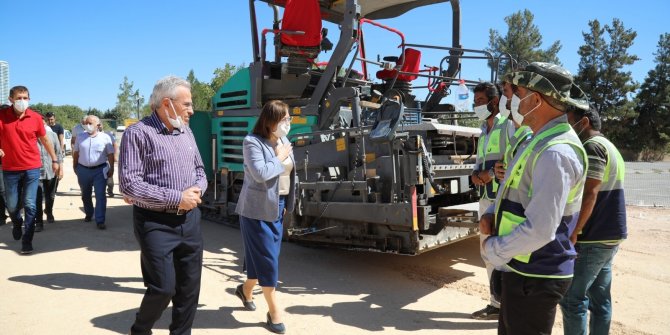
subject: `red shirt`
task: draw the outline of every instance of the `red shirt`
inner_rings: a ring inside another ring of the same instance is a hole
[[[29,109],[26,110],[22,119],[18,119],[15,114],[12,106],[11,106],[0,111],[0,148],[4,151],[5,155],[2,159],[2,167],[3,171],[23,171],[42,167],[40,153],[37,143],[39,137],[45,136],[46,132],[44,126],[42,117],[38,114]]]

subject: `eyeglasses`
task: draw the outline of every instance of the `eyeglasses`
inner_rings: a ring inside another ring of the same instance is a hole
[[[279,122],[290,123],[291,123],[293,119],[294,118],[290,116],[285,118],[284,118]]]
[[[193,103],[191,102],[186,102],[184,103],[179,103],[181,104],[183,108],[189,110],[187,109],[193,110]],[[169,99],[174,102],[176,100],[174,99]]]

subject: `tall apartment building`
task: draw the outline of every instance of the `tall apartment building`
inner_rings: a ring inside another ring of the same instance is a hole
[[[0,61],[0,105],[9,103],[8,99],[9,95],[10,86],[9,85],[9,64],[5,61]]]

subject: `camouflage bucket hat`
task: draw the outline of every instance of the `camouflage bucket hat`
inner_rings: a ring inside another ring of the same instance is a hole
[[[565,69],[555,64],[540,62],[533,62],[521,70],[506,74],[503,80],[515,85],[526,88],[552,98],[567,105],[573,106],[581,109],[588,110],[589,106],[586,96],[582,90],[574,83],[572,74]],[[559,108],[559,106],[553,106],[565,112],[566,108]]]

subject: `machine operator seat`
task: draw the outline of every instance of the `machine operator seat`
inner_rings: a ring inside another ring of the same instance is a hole
[[[301,31],[305,34],[281,34],[280,43],[278,50],[281,56],[289,57],[289,73],[299,70],[298,73],[305,73],[313,61],[321,51],[322,35],[322,25],[320,7],[318,0],[286,0],[282,21],[281,30],[290,31]]]
[[[410,48],[406,48],[403,55],[401,55],[396,63],[401,64],[402,62],[401,72],[417,73],[419,72],[421,57],[421,52],[418,50]],[[397,75],[398,71],[397,69],[385,70],[381,70],[376,73],[376,77],[381,80],[388,81],[392,80]],[[419,76],[415,75],[403,74],[398,74],[397,81],[409,82],[414,80]]]

